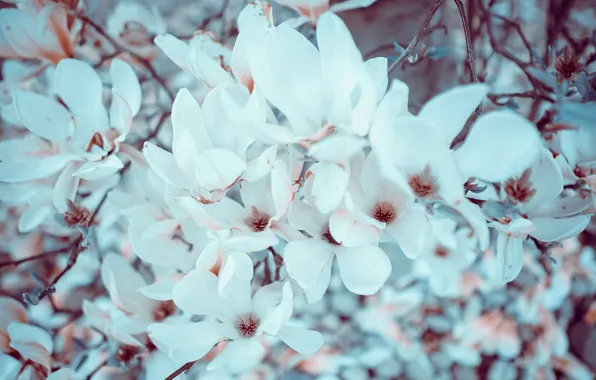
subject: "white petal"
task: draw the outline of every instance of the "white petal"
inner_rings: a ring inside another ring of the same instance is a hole
[[[253,276],[253,263],[250,257],[245,252],[230,252],[222,269],[219,273],[218,291],[227,301],[236,314],[240,314],[250,311],[251,307],[251,280]]]
[[[22,213],[18,223],[18,231],[22,233],[26,233],[32,231],[41,225],[46,218],[51,214],[52,210],[51,206],[43,205],[33,204],[28,207],[26,211]]]
[[[26,308],[19,302],[12,298],[2,296],[0,299],[0,307],[3,312],[0,316],[0,331],[6,331],[8,325],[12,322],[22,322],[24,323],[28,321],[28,316]]]
[[[394,237],[406,257],[414,259],[428,247],[427,243],[432,235],[429,219],[424,210],[416,207],[411,207],[406,213],[393,222],[386,226],[386,231]]]
[[[158,342],[169,350],[169,355],[171,359],[183,362],[189,362],[199,359],[209,352],[214,345],[227,338],[229,330],[223,323],[207,321],[188,324],[168,324],[164,323],[152,324],[148,326],[149,335],[151,339]]]
[[[497,238],[496,251],[496,278],[503,283],[507,283],[513,281],[519,274],[523,266],[523,258],[524,254],[523,249],[523,243],[525,238],[510,237],[503,233],[499,233]]]
[[[51,354],[53,350],[53,342],[51,337],[48,332],[41,328],[16,322],[12,322],[8,327],[8,334],[11,342],[10,346],[19,352],[25,359],[34,361],[42,365],[47,368],[49,368],[51,363]]]
[[[49,140],[58,142],[63,141],[69,136],[71,131],[72,119],[70,114],[66,108],[54,100],[42,95],[36,93],[20,91],[14,94],[14,105],[16,113],[25,127],[34,134]]]
[[[312,173],[313,181],[312,196],[315,202],[317,209],[322,213],[328,213],[336,209],[343,199],[343,196],[349,181],[350,171],[343,166],[332,163],[318,163],[309,168]]]
[[[155,306],[154,302],[137,291],[146,284],[140,274],[121,256],[116,254],[110,253],[104,257],[101,266],[101,277],[103,283],[110,295],[115,304],[124,308],[124,310],[135,313],[151,312],[151,308]]]
[[[141,107],[142,101],[142,93],[140,84],[132,67],[127,63],[119,59],[113,59],[110,68],[110,74],[112,81],[112,87],[116,92],[122,96],[129,106],[133,117],[137,114]]]
[[[187,62],[186,58],[189,50],[188,44],[170,34],[166,34],[155,37],[154,41],[157,46],[177,65],[183,69],[188,69]]]
[[[265,230],[265,231],[256,233],[254,232],[234,232],[234,234],[225,241],[225,246],[231,250],[241,250],[247,252],[257,252],[266,249],[271,246],[275,246],[278,242],[278,240],[274,233],[270,230]]]
[[[542,144],[540,137],[534,125],[524,118],[510,111],[503,110],[491,112],[482,116],[476,121],[462,146],[456,152],[456,159],[463,174],[467,177],[474,177],[491,182],[500,182],[519,175],[539,158],[541,152]]]
[[[281,327],[290,319],[293,311],[293,297],[292,284],[287,280],[280,289],[281,282],[277,282],[260,288],[255,294],[253,298],[253,309],[256,315],[261,319],[261,323],[259,329],[270,335],[276,335]]]
[[[298,353],[308,355],[313,354],[318,351],[320,347],[324,344],[323,336],[318,331],[305,329],[287,325],[281,328],[277,335],[277,337],[284,341],[288,346],[298,352]]]
[[[253,159],[249,162],[245,171],[242,176],[245,181],[252,182],[257,181],[261,179],[267,175],[271,170],[276,158],[277,154],[277,145],[268,148],[262,153],[258,156]]]
[[[94,180],[107,177],[115,173],[124,167],[123,163],[116,155],[112,154],[98,161],[87,161],[76,170],[72,175],[80,177],[81,179],[90,180]]]
[[[61,170],[68,162],[72,160],[72,156],[60,155],[56,155],[27,162],[0,162],[0,181],[12,183],[38,179],[47,177]]]
[[[215,316],[219,318],[225,318],[229,313],[228,301],[219,295],[218,288],[218,277],[208,271],[204,271],[196,269],[191,271],[187,274],[174,286],[173,299],[177,306],[187,313],[199,315],[206,315]]]
[[[186,130],[190,136],[191,140],[185,143],[192,147],[195,151],[192,155],[192,160],[197,155],[204,151],[213,147],[211,140],[207,132],[205,124],[205,118],[202,110],[193,96],[187,89],[181,89],[177,94],[172,107],[172,113],[171,117],[174,136],[173,151],[176,156],[185,152],[178,152],[177,148],[181,142],[177,141],[183,138],[182,131]],[[178,156],[176,160],[181,160]]]
[[[438,95],[429,100],[422,108],[419,113],[420,117],[433,124],[441,130],[446,138],[447,144],[451,144],[453,140],[459,133],[464,126],[466,122],[485,97],[489,89],[485,84],[470,84],[459,86]]]
[[[275,220],[279,220],[284,215],[285,215],[291,205],[294,198],[293,184],[287,167],[283,161],[277,159],[271,172],[271,191],[276,213],[271,217]]]
[[[113,140],[116,145],[116,149],[120,148],[120,144],[125,140],[129,131],[132,126],[132,122],[133,114],[129,105],[125,98],[114,89],[112,92],[112,101],[109,112],[110,118],[110,123],[111,127],[117,130],[120,134]]]
[[[478,237],[479,248],[483,251],[487,249],[490,242],[490,233],[486,223],[486,218],[481,208],[467,199],[465,198],[455,207],[468,222]]]
[[[388,278],[391,272],[391,264],[385,252],[380,248],[373,245],[351,248],[340,248],[336,249],[336,254],[339,266],[341,277],[347,289],[354,293],[362,295],[371,295],[377,293]]]
[[[64,102],[70,111],[75,117],[76,121],[86,128],[98,130],[104,129],[107,124],[107,115],[103,103],[103,86],[98,74],[88,63],[74,59],[62,59],[56,67],[54,78],[54,88],[56,93]]]
[[[364,63],[369,73],[375,84],[377,91],[377,102],[381,100],[385,94],[387,90],[388,86],[388,77],[387,73],[388,63],[387,58],[383,57],[377,57],[368,60]]]
[[[333,4],[328,10],[335,13],[347,10],[362,8],[368,7],[378,0],[348,0]]]
[[[362,151],[362,149],[368,145],[366,140],[355,136],[345,135],[337,136],[333,135],[326,138],[312,146],[308,153],[309,156],[314,158],[318,161],[323,161],[339,163],[345,161],[356,154]]]
[[[196,77],[204,82],[210,87],[214,88],[220,84],[231,81],[231,77],[217,61],[208,56],[204,50],[203,44],[203,40],[205,37],[200,34],[192,38],[189,43],[189,52],[187,58],[187,64],[189,69]]]
[[[240,339],[228,342],[223,351],[212,361],[207,366],[207,370],[211,371],[216,370],[221,370],[230,373],[237,373],[246,371],[260,362],[265,354],[265,350],[257,338],[251,338],[249,339]]]
[[[348,211],[343,209],[339,209],[334,211],[330,218],[329,223],[330,232],[336,241],[347,247],[355,247],[372,244],[377,244],[380,236],[380,231],[377,227],[358,220]]]
[[[198,182],[209,191],[214,190],[222,190],[226,189],[232,185],[238,180],[242,173],[246,168],[246,164],[241,158],[231,151],[223,149],[212,149],[201,154],[196,165],[196,170],[195,174]]]
[[[537,239],[544,242],[559,241],[567,239],[575,236],[582,232],[590,222],[591,215],[579,215],[566,218],[551,218],[547,217],[533,218],[531,220],[535,228],[531,235],[532,236]]]
[[[535,192],[528,202],[523,205],[524,210],[535,210],[544,205],[549,204],[560,195],[563,190],[564,184],[562,172],[559,166],[548,149],[543,148],[540,159],[531,169],[530,180],[531,187]]]
[[[320,240],[310,239],[289,242],[284,251],[284,261],[289,274],[293,278],[297,281],[300,286],[306,289],[316,286],[324,272],[326,264],[332,260],[333,256],[332,247],[328,244]],[[329,285],[328,281],[325,288]]]
[[[180,170],[172,154],[162,149],[151,143],[146,142],[143,149],[143,153],[147,161],[151,167],[163,180],[172,185],[186,189],[191,188],[192,184],[190,179]]]

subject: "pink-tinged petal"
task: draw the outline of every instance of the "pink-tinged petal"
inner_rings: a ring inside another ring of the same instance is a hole
[[[277,145],[268,148],[262,153],[248,162],[247,167],[242,176],[242,179],[250,182],[254,182],[259,180],[266,176],[271,170],[276,159],[277,153]]]
[[[119,59],[113,59],[110,68],[110,74],[112,82],[112,87],[117,93],[121,95],[129,106],[133,117],[139,112],[142,102],[142,95],[141,86],[133,69],[129,64]]]
[[[263,93],[267,99],[287,117],[293,129],[301,136],[310,136],[314,134],[321,128],[325,113],[324,105],[322,101],[323,87],[319,52],[309,40],[297,31],[286,25],[281,25],[276,28],[274,33],[270,33],[266,39],[260,59],[252,68],[256,85]]]
[[[309,156],[314,158],[318,161],[322,161],[338,163],[344,162],[361,151],[368,145],[366,140],[359,137],[348,135],[332,135],[313,145],[308,152]]]
[[[48,140],[60,142],[66,140],[71,131],[72,121],[71,115],[66,108],[55,101],[45,96],[36,93],[20,91],[14,94],[14,105],[16,113],[25,127],[33,133]]]
[[[116,155],[112,154],[98,161],[87,161],[76,170],[72,175],[80,177],[81,179],[90,180],[94,180],[108,177],[124,167],[123,163]]]
[[[188,44],[170,34],[166,34],[155,37],[154,42],[168,57],[171,60],[182,69],[188,69],[187,59],[186,58],[188,54],[189,50]]]
[[[334,239],[346,247],[357,247],[372,244],[377,244],[381,233],[379,229],[375,226],[358,220],[347,210],[343,209],[339,209],[334,211],[330,218],[329,223],[330,232]]]
[[[546,217],[532,218],[531,220],[535,227],[531,234],[532,237],[544,242],[558,241],[567,239],[575,236],[582,232],[586,228],[590,221],[592,215],[579,215],[565,218],[553,218]]]
[[[230,329],[220,322],[206,321],[195,323],[173,324],[160,323],[148,325],[149,338],[168,350],[168,356],[173,360],[184,362],[194,361],[199,359],[209,352],[214,345],[224,340],[228,337]]]
[[[377,95],[376,99],[378,103],[382,99],[386,92],[388,87],[388,77],[387,73],[388,63],[387,58],[383,57],[377,57],[367,60],[365,63],[366,68],[375,86]]]
[[[178,307],[189,314],[214,316],[221,319],[225,319],[230,315],[231,309],[228,301],[219,295],[218,286],[218,277],[211,272],[195,269],[186,274],[174,287],[173,300]]]
[[[519,274],[523,266],[523,259],[524,255],[523,246],[524,238],[510,237],[503,233],[499,233],[497,237],[496,250],[496,279],[504,284],[513,281]]]
[[[403,215],[398,217],[394,222],[388,224],[385,229],[397,242],[405,256],[411,259],[417,258],[424,250],[428,248],[428,242],[432,236],[431,226],[427,215],[423,208],[411,206]]]
[[[210,371],[218,370],[223,371],[226,373],[238,373],[246,371],[252,367],[256,366],[261,361],[265,354],[265,351],[262,345],[256,337],[246,339],[239,339],[228,342],[226,346],[221,353],[219,353],[217,357],[207,365],[207,370]]]
[[[446,139],[446,144],[450,144],[459,133],[468,119],[480,104],[487,94],[489,89],[485,84],[469,84],[459,86],[438,95],[429,100],[422,108],[419,113],[419,117],[436,126],[442,131]]]
[[[336,13],[348,10],[368,7],[378,0],[348,0],[333,4],[329,9],[330,12]]]
[[[560,195],[563,190],[564,185],[562,173],[559,166],[548,149],[543,148],[540,159],[531,169],[530,178],[529,180],[531,187],[535,192],[527,203],[523,204],[524,210],[535,210],[550,203]]]
[[[20,182],[44,178],[54,174],[61,170],[66,164],[72,160],[72,156],[62,155],[56,155],[26,162],[0,162],[0,181],[12,183],[13,182]]]
[[[47,368],[50,368],[51,362],[51,354],[53,350],[53,343],[52,338],[47,331],[39,327],[20,323],[14,322],[8,325],[7,331],[11,342],[9,346],[16,350],[27,360],[31,360],[42,365]]]
[[[284,261],[289,274],[293,278],[297,281],[300,286],[306,290],[316,286],[323,275],[327,263],[333,260],[333,251],[332,246],[323,241],[314,239],[291,241],[285,248],[284,255]],[[328,280],[325,287],[325,291],[329,284]]]
[[[18,226],[18,231],[22,233],[26,233],[30,232],[34,230],[42,224],[46,218],[50,216],[52,212],[52,208],[47,205],[32,204],[28,207],[26,211],[22,213],[19,219]]]
[[[173,155],[151,143],[146,142],[143,149],[143,153],[147,161],[153,170],[166,182],[174,186],[187,189],[192,187],[192,182],[178,167]]]
[[[336,249],[336,254],[339,266],[341,277],[347,289],[354,293],[362,295],[372,295],[379,291],[388,278],[391,272],[391,264],[385,252],[380,248],[373,245],[350,248],[341,247]]]
[[[209,36],[202,34],[198,34],[191,39],[189,43],[189,52],[187,58],[187,62],[188,68],[193,75],[204,82],[204,83],[211,88],[215,88],[220,84],[233,81],[229,73],[223,68],[219,62],[209,56],[205,50],[205,44],[211,42],[204,39],[210,39]]]
[[[237,155],[233,152],[225,149],[210,149],[199,156],[196,166],[195,175],[198,182],[209,191],[216,190],[224,190],[233,185],[239,179],[246,167],[246,163]]]
[[[278,339],[279,338],[291,348],[301,354],[310,355],[318,351],[324,343],[323,336],[318,331],[312,330],[308,330],[303,328],[286,325],[281,328],[277,335]]]
[[[488,113],[479,117],[472,127],[470,132],[465,141],[455,154],[461,171],[467,177],[475,177],[490,182],[501,182],[513,177],[521,176],[522,172],[534,164],[541,154],[542,144],[540,137],[534,125],[523,117],[511,111],[502,110]]]
[[[0,309],[3,311],[0,315],[0,331],[7,331],[8,325],[12,322],[17,322],[26,323],[28,320],[28,316],[26,308],[19,302],[13,299],[8,297],[2,296],[0,299]]]
[[[105,129],[107,122],[107,115],[103,103],[103,86],[99,76],[95,70],[87,63],[76,59],[62,59],[57,66],[54,75],[54,89],[56,93],[66,105],[81,127],[88,128],[92,130],[100,130]]]
[[[321,16],[316,27],[318,48],[319,48],[324,92],[329,123],[340,123],[352,110],[351,95],[357,84],[359,71],[363,68],[363,61],[360,52],[356,46],[347,27],[337,15],[327,12]]]
[[[336,209],[341,203],[350,178],[350,170],[343,165],[339,165],[334,163],[328,163],[320,162],[311,166],[310,170],[313,178],[312,197],[318,210],[322,213],[329,213]]]

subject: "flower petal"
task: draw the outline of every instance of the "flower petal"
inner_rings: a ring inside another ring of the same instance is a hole
[[[246,371],[260,362],[265,355],[265,351],[262,345],[256,337],[248,339],[239,339],[228,342],[226,346],[220,354],[212,361],[207,366],[207,370],[211,371],[216,370],[220,370],[229,373],[237,373]]]
[[[171,60],[182,69],[188,69],[188,66],[186,58],[188,54],[189,50],[188,44],[170,34],[166,34],[164,35],[156,36],[154,40],[155,43],[168,57]]]
[[[50,206],[37,204],[31,204],[21,215],[19,219],[18,226],[18,231],[22,233],[30,232],[34,230],[41,225],[48,216],[50,216],[52,209]]]
[[[187,65],[192,74],[202,81],[211,88],[215,88],[220,84],[227,82],[231,82],[232,79],[226,70],[222,67],[220,63],[210,57],[206,54],[204,44],[212,41],[204,41],[212,38],[208,35],[199,33],[190,40],[189,45],[189,52],[187,58]]]
[[[54,100],[42,95],[36,93],[20,91],[14,94],[14,107],[17,115],[25,127],[34,134],[49,140],[59,142],[64,141],[70,135],[72,123],[72,119],[70,114],[66,108]]]
[[[189,314],[214,316],[222,319],[230,315],[230,309],[228,305],[228,301],[219,295],[218,286],[219,277],[208,271],[204,271],[194,269],[187,274],[174,286],[173,300],[178,307]]]
[[[456,150],[455,155],[460,168],[465,177],[474,177],[491,182],[500,182],[519,175],[533,164],[541,155],[542,143],[535,126],[524,118],[510,111],[503,110],[491,112],[480,117],[472,127],[468,136],[460,148]]]
[[[178,167],[173,155],[151,143],[146,142],[143,149],[143,153],[147,161],[151,167],[163,180],[172,185],[181,188],[188,189],[192,187],[192,182]]]
[[[523,243],[525,238],[510,237],[503,233],[499,233],[497,238],[496,249],[496,279],[504,284],[513,281],[519,274],[523,266],[523,256],[524,258]]]
[[[342,201],[344,193],[347,187],[350,176],[350,170],[344,166],[333,163],[320,162],[315,164],[309,169],[313,178],[312,197],[318,210],[322,213],[329,213],[336,209]]]
[[[12,183],[13,182],[20,182],[44,178],[54,174],[62,169],[68,162],[72,160],[72,157],[68,155],[56,155],[27,162],[0,162],[0,181]]]
[[[561,241],[576,236],[586,228],[590,221],[592,215],[579,215],[565,218],[551,218],[547,217],[531,218],[531,220],[535,227],[530,236],[544,242]]]
[[[548,149],[543,148],[540,158],[536,164],[532,166],[529,180],[531,187],[535,192],[528,202],[523,205],[524,210],[534,210],[538,209],[543,205],[549,204],[560,195],[563,190],[564,184],[562,172],[559,166]]]
[[[453,140],[459,133],[464,126],[466,122],[488,93],[489,88],[484,84],[477,83],[475,84],[461,85],[438,95],[429,100],[422,108],[419,113],[419,117],[436,126],[441,130],[446,138],[447,144],[450,145]]]
[[[392,267],[390,262],[385,252],[380,248],[373,245],[359,247],[349,248],[342,247],[335,250],[339,266],[341,277],[347,289],[352,292],[361,295],[371,295],[378,292],[390,275]]]
[[[415,259],[428,247],[427,243],[432,235],[430,222],[426,213],[422,207],[409,207],[408,211],[392,223],[387,225],[386,230],[397,242],[405,256],[411,259]]]
[[[281,328],[277,335],[282,340],[291,348],[299,353],[308,355],[313,354],[321,348],[324,343],[323,335],[317,331],[286,325]]]
[[[333,251],[330,245],[320,240],[310,239],[291,241],[285,248],[284,255],[284,260],[287,270],[291,277],[295,279],[302,288],[307,289],[317,286],[319,280],[323,275],[326,264],[332,260],[333,256]],[[325,287],[325,291],[329,284],[328,280]]]
[[[108,177],[124,167],[123,163],[116,155],[112,154],[98,161],[87,161],[76,170],[72,175],[77,176],[85,180],[94,180]]]
[[[308,152],[309,156],[314,158],[318,161],[322,161],[338,163],[344,162],[356,154],[360,152],[368,145],[366,140],[352,135],[332,135],[313,145]]]
[[[329,223],[330,232],[334,239],[346,247],[355,247],[372,244],[377,244],[380,236],[380,231],[377,227],[358,220],[347,210],[343,209],[339,209],[334,211],[330,218]]]
[[[246,167],[246,163],[237,155],[233,152],[225,149],[210,149],[199,156],[196,166],[195,176],[198,182],[209,191],[216,190],[224,190],[233,185],[239,179]]]
[[[142,102],[142,95],[141,86],[133,69],[129,64],[119,59],[113,59],[110,68],[110,74],[112,81],[112,87],[118,94],[124,98],[131,110],[132,116],[133,117],[139,112]]]

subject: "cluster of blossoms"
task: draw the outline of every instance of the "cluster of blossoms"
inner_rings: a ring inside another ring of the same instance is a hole
[[[0,187],[3,238],[0,247],[8,253],[7,262],[0,262],[0,310],[0,378],[107,379],[136,370],[146,378],[223,378],[242,373],[246,378],[275,379],[287,373],[349,378],[507,378],[550,379],[557,373],[579,380],[594,378],[589,368],[569,352],[567,330],[574,317],[596,325],[596,303],[578,306],[583,298],[596,292],[596,255],[577,238],[590,225],[596,191],[594,119],[580,112],[586,104],[567,94],[577,85],[569,78],[538,72],[535,78],[564,98],[539,127],[509,107],[489,107],[489,84],[464,84],[432,97],[415,113],[410,112],[408,85],[397,79],[389,80],[387,58],[364,59],[344,22],[335,12],[369,6],[375,1],[276,1],[297,11],[299,16],[280,23],[274,20],[271,5],[261,0],[248,3],[237,16],[237,36],[232,48],[212,32],[199,31],[187,39],[172,35],[159,12],[131,2],[119,3],[104,29],[86,15],[86,5],[77,1],[30,0],[0,11],[0,53],[4,60],[1,102]],[[167,81],[156,68],[162,52],[179,68]],[[313,33],[310,39],[299,31],[305,23]]]

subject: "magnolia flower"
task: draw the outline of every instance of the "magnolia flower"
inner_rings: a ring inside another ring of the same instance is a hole
[[[77,187],[79,178],[91,180],[111,175],[124,166],[115,154],[126,137],[131,125],[133,116],[139,111],[141,104],[141,87],[131,67],[122,61],[114,59],[110,71],[113,83],[112,100],[109,119],[103,103],[103,87],[99,77],[93,68],[84,62],[72,59],[64,59],[58,64],[55,74],[54,91],[61,101],[31,92],[19,92],[15,94],[14,101],[16,112],[25,127],[34,134],[23,139],[13,140],[4,143],[2,147],[6,155],[0,165],[0,181],[11,182],[19,182],[47,177],[64,169],[57,181],[56,190],[70,190]],[[65,200],[68,193],[57,194],[57,198]]]
[[[6,297],[0,297],[0,307],[3,311],[0,317],[0,351],[5,352],[9,352],[10,348],[10,339],[8,329],[8,327],[12,322],[27,323],[28,319],[27,311],[23,305],[14,299]]]
[[[0,11],[0,52],[1,57],[8,58],[44,59],[55,65],[62,59],[74,57],[74,42],[75,36],[79,29],[78,23],[72,24],[68,14],[69,10],[66,5],[42,0],[17,2],[17,8],[5,8]]]
[[[349,247],[355,247],[367,244],[377,244],[384,231],[391,239],[396,241],[406,256],[413,259],[426,248],[426,241],[431,234],[429,220],[422,206],[414,203],[414,198],[410,193],[394,183],[382,177],[374,154],[369,154],[361,165],[359,172],[354,166],[352,173],[354,180],[351,187],[349,186],[345,196],[345,208],[338,209],[332,215],[329,222],[330,231],[334,238],[344,246]]]
[[[456,222],[450,219],[432,219],[434,241],[427,245],[427,249],[422,252],[419,258],[428,268],[428,279],[431,290],[436,294],[440,296],[452,296],[457,294],[461,287],[462,275],[462,271],[467,268],[473,263],[477,256],[477,236],[467,227],[456,229]]]
[[[299,13],[299,18],[288,20],[295,28],[307,22],[316,25],[321,15],[328,11],[335,13],[348,10],[368,7],[369,6],[376,2],[376,0],[346,0],[342,2],[338,2],[330,6],[329,4],[330,0],[274,0],[279,4],[290,7]]]
[[[83,310],[88,323],[112,338],[126,345],[143,346],[135,336],[139,335],[144,333],[147,325],[152,322],[161,321],[176,311],[173,303],[168,301],[160,302],[150,299],[140,293],[139,289],[147,285],[139,273],[121,256],[112,253],[104,256],[101,267],[101,279],[110,296],[111,303],[91,302],[87,300],[83,300]]]
[[[207,366],[208,370],[224,369],[229,372],[241,372],[255,365],[263,357],[264,349],[258,338],[263,335],[277,336],[297,352],[308,354],[316,352],[323,343],[321,333],[292,326],[287,323],[292,313],[293,296],[290,284],[286,282],[281,290],[278,283],[262,287],[251,298],[249,282],[243,281],[232,281],[234,288],[225,299],[217,292],[218,284],[217,277],[209,272],[191,272],[179,283],[174,295],[174,302],[184,311],[190,314],[210,316],[216,319],[193,323],[179,324],[154,324],[149,326],[150,338],[166,351],[171,359],[186,362],[200,359],[216,344],[223,341],[228,341],[223,351]]]
[[[497,277],[506,282],[511,281],[517,277],[523,265],[523,243],[528,235],[540,241],[547,242],[559,241],[576,235],[585,229],[592,215],[577,213],[583,209],[580,202],[579,210],[570,203],[564,198],[557,199],[563,190],[563,178],[559,167],[548,149],[543,149],[539,161],[525,170],[519,177],[512,177],[503,183],[501,197],[506,199],[508,203],[499,214],[491,216],[493,220],[490,225],[496,228],[499,232],[496,245],[497,263]]]
[[[19,322],[13,322],[8,325],[8,337],[10,341],[10,347],[14,349],[26,360],[30,360],[43,366],[47,374],[51,371],[52,359],[52,355],[54,344],[52,337],[47,331],[39,327]]]
[[[391,264],[385,252],[375,244],[347,247],[337,241],[330,230],[329,223],[329,215],[320,214],[316,209],[301,201],[295,200],[289,213],[289,221],[292,226],[300,230],[306,231],[311,237],[292,241],[287,244],[284,254],[284,260],[288,273],[304,289],[308,302],[316,302],[322,298],[330,283],[333,258],[337,257],[341,277],[347,289],[356,294],[369,295],[376,293],[386,281],[391,271]]]
[[[479,117],[473,125],[465,141],[459,148],[451,149],[452,142],[459,133],[470,116],[488,92],[488,87],[483,84],[475,84],[459,86],[433,98],[424,105],[417,116],[410,116],[407,110],[408,90],[407,85],[395,80],[379,107],[370,135],[370,143],[379,158],[379,162],[387,177],[399,183],[407,183],[415,196],[421,200],[440,200],[455,206],[461,203],[464,197],[463,183],[472,176],[489,182],[499,182],[521,174],[521,168],[527,167],[538,160],[542,144],[536,128],[528,121],[513,112],[503,110],[490,112]]]
[[[160,35],[155,38],[155,44],[162,49],[173,62],[183,69],[189,71],[198,79],[204,82],[209,88],[213,88],[223,83],[236,82],[245,86],[251,93],[254,88],[254,82],[249,63],[249,56],[258,49],[266,31],[273,27],[271,8],[267,2],[258,0],[247,4],[238,17],[238,27],[239,33],[233,49],[219,42],[212,33],[203,31],[196,33],[191,40],[187,43],[169,34]]]
[[[249,145],[254,141],[238,131],[231,120],[226,117],[222,109],[224,92],[232,94],[238,99],[247,99],[248,95],[245,88],[236,84],[223,85],[211,91],[205,99],[201,108],[188,90],[182,88],[177,95],[172,108],[172,119],[174,138],[172,145],[172,154],[149,142],[145,143],[143,152],[149,164],[165,182],[190,192],[191,196],[203,203],[219,202],[228,190],[240,179],[252,181],[257,180],[268,174],[275,157],[275,149],[265,150],[262,154],[247,162],[246,151]]]

